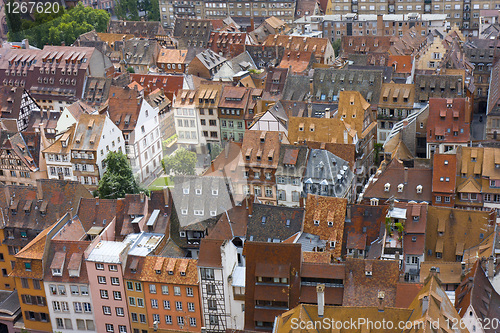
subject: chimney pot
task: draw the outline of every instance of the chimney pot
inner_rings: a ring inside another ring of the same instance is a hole
[[[325,301],[324,294],[325,284],[317,284],[316,288],[317,294],[318,312],[318,316],[323,318],[324,314]]]

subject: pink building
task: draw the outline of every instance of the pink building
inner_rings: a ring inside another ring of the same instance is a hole
[[[129,244],[125,242],[104,241],[100,240],[88,254],[86,262],[89,279],[90,290],[93,302],[95,320],[96,324],[95,326],[98,333],[130,333],[129,319],[127,307],[127,303],[123,280],[122,266],[126,264],[127,253],[129,249]]]

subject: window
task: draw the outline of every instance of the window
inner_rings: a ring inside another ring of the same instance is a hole
[[[126,326],[124,325],[119,325],[119,332],[122,333],[126,333],[127,331]]]
[[[79,290],[78,286],[74,285],[72,285],[71,284],[70,289],[71,294],[76,296],[79,295]]]
[[[53,307],[54,311],[61,311],[60,302],[56,301],[53,301]]]
[[[131,318],[132,322],[137,322],[138,320],[138,318],[137,313],[131,313]]]
[[[111,315],[111,308],[108,306],[103,306],[103,314],[106,315]]]
[[[92,308],[90,303],[86,302],[83,303],[84,312],[89,313],[93,312],[92,311]]]
[[[105,324],[106,326],[106,332],[114,332],[114,328],[113,324]]]
[[[167,285],[162,285],[162,294],[167,295],[169,294],[169,289]]]
[[[146,323],[146,318],[145,314],[139,314],[140,322],[142,323]]]
[[[165,323],[168,324],[172,324],[172,316],[170,315],[165,315]]]
[[[111,284],[113,285],[117,285],[121,284],[119,282],[119,278],[117,277],[111,277]]]
[[[136,281],[135,286],[136,291],[142,291],[142,284],[138,282],[137,283]]]
[[[159,314],[153,314],[153,321],[158,323],[160,322],[160,318]]]
[[[196,318],[189,318],[190,326],[195,327],[196,327]]]
[[[81,286],[80,288],[80,292],[82,296],[87,296],[88,294],[88,287],[86,286]]]
[[[72,303],[74,304],[74,309],[75,313],[81,313],[82,311],[82,303],[78,302],[76,302]]]
[[[98,283],[101,284],[106,284],[106,278],[103,276],[98,276]]]
[[[100,294],[101,298],[106,299],[110,298],[109,297],[108,292],[107,290],[100,290]]]
[[[188,311],[193,312],[195,311],[195,304],[191,302],[188,302]]]
[[[119,316],[124,316],[124,309],[121,307],[116,307],[116,315]]]
[[[175,296],[179,296],[181,295],[181,291],[180,287],[176,286],[174,286],[174,294]]]
[[[184,317],[179,316],[178,318],[177,316],[177,321],[179,326],[183,326],[184,324]]]
[[[155,299],[151,299],[151,307],[154,309],[158,309],[158,301]]]
[[[62,285],[58,285],[58,291],[59,295],[66,295],[66,291],[65,286]]]
[[[40,284],[40,280],[33,279],[32,282],[33,280],[33,285],[34,289],[40,290],[41,288]]]
[[[164,300],[163,303],[164,310],[165,309],[169,310],[170,308],[170,301],[166,300]]]
[[[115,300],[120,300],[122,299],[121,294],[121,292],[119,291],[113,291],[113,296]]]
[[[117,270],[117,265],[109,265],[108,267],[109,271],[117,271],[118,269]]]
[[[178,311],[182,311],[183,309],[182,302],[178,301],[174,302],[176,303],[176,310]]]
[[[193,288],[191,287],[186,287],[186,294],[187,296],[191,296],[192,298],[193,294]]]
[[[96,263],[95,266],[96,264],[96,269],[99,270],[104,270],[104,265],[100,263]]]
[[[144,299],[140,298],[137,298],[137,306],[140,307],[144,307]]]
[[[155,284],[151,284],[150,283],[149,288],[150,293],[155,294],[156,294],[156,286]]]

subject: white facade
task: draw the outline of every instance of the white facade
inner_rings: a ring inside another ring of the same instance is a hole
[[[53,330],[63,333],[71,333],[77,330],[82,330],[95,331],[95,324],[93,304],[90,294],[90,289],[88,284],[53,282],[44,282],[44,287],[46,291],[47,302],[51,323]]]
[[[222,267],[198,267],[202,304],[202,309],[204,324],[208,332],[225,332],[226,329],[242,329],[244,326],[244,273],[243,275],[243,286],[235,289],[233,285],[237,268],[243,268],[243,273],[245,268],[238,266],[238,252],[236,246],[230,241],[225,241],[221,246],[221,259]],[[241,281],[241,277],[237,280]]]
[[[200,133],[198,114],[197,108],[194,102],[194,91],[192,91],[193,95],[193,99],[188,101],[188,97],[183,94],[174,97],[174,106],[173,108],[176,132],[178,136],[177,143],[181,145],[199,145],[199,137],[198,133]]]
[[[69,104],[68,106],[64,107],[60,117],[57,122],[56,127],[56,133],[59,134],[64,132],[72,125],[78,122],[77,121],[77,120],[68,109]]]
[[[159,112],[158,108],[153,107],[143,99],[136,126],[128,138],[128,144],[126,148],[126,152],[131,164],[134,175],[141,184],[149,177],[157,174],[161,167],[162,151],[159,116]]]
[[[277,195],[278,205],[282,205],[290,207],[299,207],[302,188],[302,184],[300,176],[294,177],[277,176],[276,175],[277,189]]]
[[[281,122],[268,110],[249,128],[249,130],[268,131],[275,131],[284,132],[287,137],[288,137],[288,131],[284,124]]]
[[[123,135],[121,131],[111,120],[108,116],[106,116],[103,128],[101,134],[101,138],[98,145],[97,150],[97,155],[96,164],[99,169],[99,177],[103,178],[102,177],[105,171],[105,167],[103,166],[103,162],[107,155],[109,151],[120,152],[125,152],[125,141]]]
[[[482,318],[478,320],[478,316],[471,304],[468,308],[461,320],[461,324],[467,328],[469,332],[480,333],[484,333],[483,327],[484,323]]]

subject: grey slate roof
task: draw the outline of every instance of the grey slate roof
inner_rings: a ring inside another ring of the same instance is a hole
[[[210,35],[210,34],[213,29],[210,20],[203,20],[184,18],[177,18],[175,21],[173,36],[178,39],[180,48],[193,47],[199,47],[206,48]]]
[[[209,49],[208,49],[204,51],[196,55],[196,56],[203,64],[207,69],[212,69],[225,62],[227,59],[217,54],[211,50]]]
[[[285,85],[283,91],[283,95],[282,99],[292,101],[306,101],[309,95],[310,91],[310,81],[311,77],[300,75],[294,75],[290,73],[287,77]]]
[[[175,185],[172,191],[172,195],[180,226],[180,230],[205,230],[210,223],[212,219],[224,212],[232,207],[229,190],[226,185],[226,180],[220,177],[177,176],[173,179]]]
[[[462,75],[444,75],[422,74],[415,74],[415,102],[427,102],[429,98],[433,97],[442,98],[450,98],[463,97],[462,84]]]
[[[310,193],[319,195],[339,197],[345,197],[354,177],[354,175],[349,166],[348,162],[338,157],[327,150],[317,149],[310,149],[306,171],[303,180],[305,194]],[[325,191],[325,186],[327,186],[327,190]]]
[[[383,70],[347,69],[317,69],[314,71],[313,88],[313,100],[318,101],[330,102],[338,100],[339,91],[343,90],[350,91],[356,91],[360,92],[365,100],[370,103],[378,103],[384,75]]]
[[[253,206],[252,216],[248,217],[248,222],[246,239],[252,241],[275,242],[282,242],[301,230],[304,213],[304,208],[295,208],[267,205],[254,203]]]
[[[131,39],[125,41],[123,49],[124,59],[128,64],[145,65],[155,65],[157,55],[155,54],[157,50],[155,41],[147,40]]]

